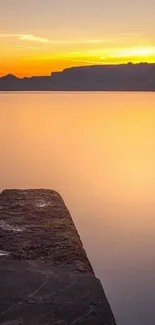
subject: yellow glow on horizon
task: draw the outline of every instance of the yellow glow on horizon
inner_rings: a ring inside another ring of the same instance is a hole
[[[143,62],[154,63],[155,61],[155,46],[123,46],[123,45],[115,47],[114,44],[107,47],[97,41],[89,44],[88,39],[84,46],[84,41],[79,48],[79,44],[75,42],[74,46],[68,47],[66,44],[59,48],[50,44],[46,38],[35,37],[31,35],[24,35],[24,40],[27,41],[24,46],[22,40],[20,44],[12,43],[14,44],[7,43],[5,36],[4,43],[1,50],[0,57],[0,75],[4,75],[8,73],[12,73],[18,76],[46,75],[50,75],[51,72],[58,71],[74,66],[80,66],[106,64],[121,64],[130,62],[137,63]],[[32,43],[27,43],[29,40]]]
[[[128,57],[140,57],[144,58],[153,57],[151,56],[155,57],[155,47],[132,47],[134,48],[117,49],[112,50],[112,54],[111,52],[110,57],[120,58],[123,57],[123,58]]]

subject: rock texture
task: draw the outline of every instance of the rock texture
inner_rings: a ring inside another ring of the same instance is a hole
[[[55,325],[79,325],[115,325],[115,321],[109,305],[100,282],[95,276],[93,270],[84,250],[80,239],[69,212],[59,194],[53,190],[5,190],[0,195],[0,324],[11,325]]]

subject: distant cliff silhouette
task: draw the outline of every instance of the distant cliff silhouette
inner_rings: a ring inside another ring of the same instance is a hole
[[[25,78],[20,79],[15,76],[10,74],[6,76],[0,78],[0,91],[155,91],[155,63],[151,64],[145,63],[141,63],[137,64],[127,63],[129,64],[113,65],[100,65],[81,67],[75,67],[66,69],[61,72],[57,72],[51,73],[51,76],[41,76],[37,77]]]

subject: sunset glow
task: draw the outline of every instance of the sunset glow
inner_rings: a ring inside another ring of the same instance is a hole
[[[155,39],[154,34],[155,26],[153,25],[154,17],[150,12],[154,12],[155,6],[153,1],[149,0],[152,9],[148,13],[146,7],[141,4],[141,13],[143,20],[138,13],[138,1],[134,6],[135,16],[128,6],[124,10],[124,15],[119,21],[119,11],[121,8],[122,0],[117,0],[117,6],[110,7],[101,0],[97,0],[96,6],[92,0],[89,1],[89,7],[83,5],[81,0],[77,3],[67,0],[69,11],[67,10],[63,1],[59,1],[59,4],[46,0],[43,3],[41,0],[33,1],[28,0],[25,5],[18,0],[14,0],[14,7],[11,0],[6,0],[1,7],[0,36],[0,75],[11,73],[18,75],[17,76],[48,75],[53,71],[59,71],[65,68],[73,66],[101,64],[116,64],[132,62],[134,63],[143,62],[155,62]],[[129,23],[132,17],[132,24]],[[144,16],[145,18],[145,27],[144,24]],[[124,18],[126,11],[126,19]]]

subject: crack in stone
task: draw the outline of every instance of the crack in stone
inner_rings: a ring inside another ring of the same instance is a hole
[[[77,324],[82,321],[83,321],[83,319],[89,316],[94,310],[92,306],[91,306],[89,311],[86,312],[83,316],[79,317],[75,320],[73,321],[71,325],[73,325]]]
[[[39,189],[41,190],[29,190],[23,191],[17,190],[3,191],[0,195],[0,283],[1,290],[0,324],[11,325],[22,325],[21,318],[24,324],[31,325],[35,324],[76,325],[90,324],[97,325],[97,319],[100,324],[114,325],[115,323],[111,310],[99,280],[96,279],[94,272],[84,250],[83,246],[70,214],[59,194],[53,191]]]
[[[29,294],[27,298],[26,297],[25,301],[21,301],[17,303],[13,306],[12,306],[5,310],[0,314],[0,316],[5,316],[8,312],[12,311],[17,307],[21,306],[27,303],[27,301],[36,295],[45,285],[50,277],[49,273],[45,278],[43,282],[33,293]]]
[[[50,277],[50,275],[48,274],[41,285],[31,294],[28,296],[28,299],[30,299],[36,295],[38,293],[39,293],[40,290],[45,286],[48,281]]]

